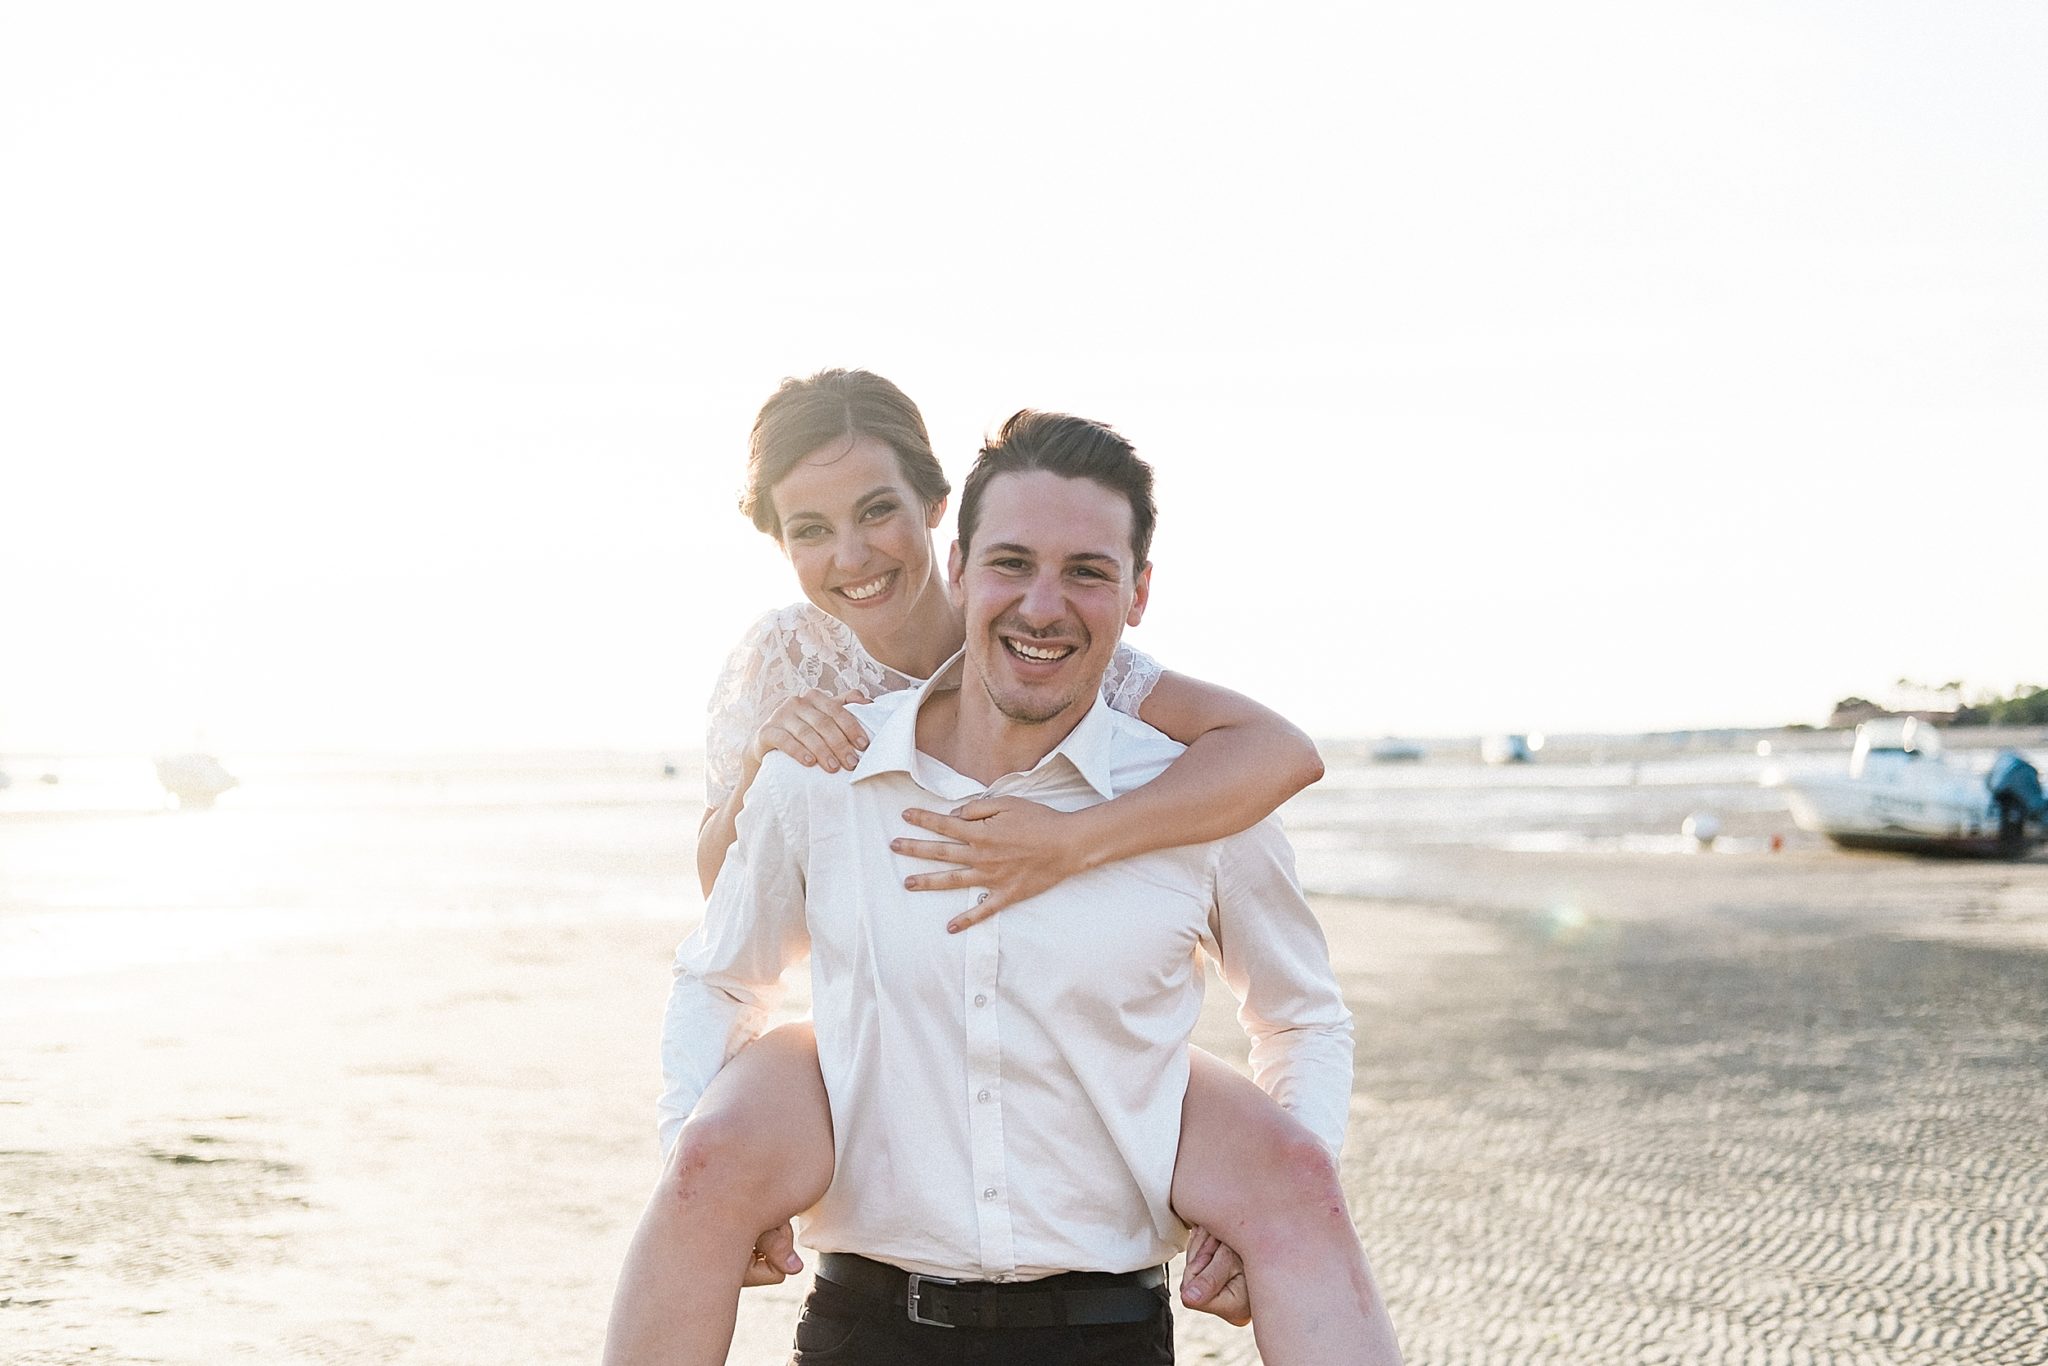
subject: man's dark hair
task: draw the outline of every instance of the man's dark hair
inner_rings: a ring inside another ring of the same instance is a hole
[[[981,449],[965,481],[958,513],[958,539],[962,554],[968,553],[978,522],[981,499],[989,482],[999,475],[1041,470],[1069,478],[1089,479],[1127,498],[1131,507],[1133,568],[1145,566],[1156,520],[1152,468],[1138,457],[1131,443],[1107,425],[1077,416],[1024,409],[1011,416]]]

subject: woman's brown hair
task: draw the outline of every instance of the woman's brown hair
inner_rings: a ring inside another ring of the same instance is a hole
[[[893,382],[865,370],[829,369],[803,379],[787,378],[761,408],[751,432],[746,484],[739,499],[740,510],[763,532],[781,540],[781,526],[769,493],[803,459],[836,441],[850,445],[864,437],[881,441],[895,452],[903,478],[928,509],[947,496],[951,488],[931,448],[924,421],[916,405]]]

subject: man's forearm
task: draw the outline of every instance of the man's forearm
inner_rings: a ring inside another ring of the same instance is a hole
[[[662,1032],[663,1094],[658,1106],[658,1121],[664,1153],[712,1079],[736,1052],[764,1029],[782,994],[781,973],[808,950],[800,860],[807,832],[762,773],[738,816],[736,837],[705,906],[704,920],[678,947]]]
[[[1334,1157],[1340,1153],[1348,1124],[1354,1067],[1352,1026],[1347,1015],[1343,1022],[1274,1031],[1254,1039],[1250,1058],[1254,1081],[1324,1143]]]
[[[708,1085],[729,1059],[763,1030],[769,1011],[762,1003],[751,1003],[711,986],[679,965],[665,1014],[661,1044],[663,1092],[657,1106],[660,1149],[665,1155]]]

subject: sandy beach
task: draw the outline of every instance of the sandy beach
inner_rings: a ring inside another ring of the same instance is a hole
[[[1317,899],[1359,1026],[1359,1067],[1344,1178],[1411,1363],[2020,1363],[2048,1361],[2048,972],[2048,864],[1927,863],[1797,845],[1784,851],[1678,855],[1428,847],[1403,852],[1396,896]],[[682,914],[469,915],[456,897],[440,920],[366,928],[329,918],[300,933],[103,970],[9,974],[0,1000],[0,1358],[30,1366],[64,1363],[397,1362],[434,1366],[595,1361],[618,1262],[653,1173],[654,1034]],[[748,1293],[735,1364],[784,1362],[799,1284]],[[1250,1332],[1182,1314],[1182,1361],[1256,1362]],[[0,854],[47,869],[76,831],[59,821],[0,827]],[[647,900],[694,903],[680,851],[633,870]],[[1214,987],[1199,1042],[1242,1061],[1228,995]],[[0,881],[14,912],[53,915],[56,893],[32,874]],[[198,904],[161,910],[156,930],[214,924]],[[67,924],[96,924],[83,895],[60,908]],[[688,815],[663,811],[645,833],[680,833]],[[118,940],[131,922],[107,910],[102,932]]]

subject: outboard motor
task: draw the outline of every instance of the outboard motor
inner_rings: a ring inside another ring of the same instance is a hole
[[[2027,831],[2028,821],[2048,825],[2048,793],[2044,793],[2039,771],[2017,752],[2008,750],[1999,753],[1986,777],[1986,782],[2001,816],[1999,837],[2000,853],[2006,857],[2020,857],[2026,853],[2031,840]]]

